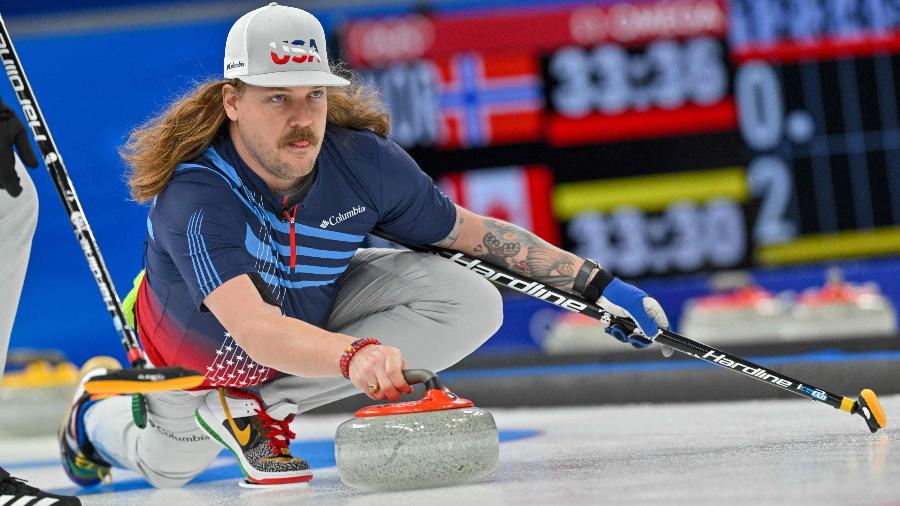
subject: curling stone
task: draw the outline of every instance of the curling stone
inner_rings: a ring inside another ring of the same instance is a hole
[[[417,401],[369,406],[356,412],[355,417],[341,424],[336,431],[335,446],[336,463],[341,480],[351,487],[379,491],[434,487],[458,484],[484,476],[497,466],[499,454],[499,441],[495,421],[490,413],[474,406],[473,402],[459,397],[442,384],[435,374],[427,370],[416,369],[404,371],[404,377],[409,384],[425,383],[426,389],[424,397]]]

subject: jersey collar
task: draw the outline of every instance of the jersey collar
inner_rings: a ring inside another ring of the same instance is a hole
[[[225,161],[233,167],[241,180],[250,190],[262,196],[262,200],[269,209],[278,216],[282,209],[282,197],[270,189],[266,183],[246,164],[239,154],[226,129],[217,139],[212,146]]]

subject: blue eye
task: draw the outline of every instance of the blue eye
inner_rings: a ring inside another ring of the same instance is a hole
[[[272,102],[279,103],[286,101],[286,96],[282,94],[277,94],[272,96],[268,99]]]
[[[318,89],[319,90],[314,90],[309,93],[310,97],[315,98],[320,98],[324,96],[325,92],[324,90]]]

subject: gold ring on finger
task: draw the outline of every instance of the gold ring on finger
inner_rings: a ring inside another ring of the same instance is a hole
[[[376,382],[376,383],[368,385],[368,392],[371,394],[377,393],[380,389],[380,385]]]

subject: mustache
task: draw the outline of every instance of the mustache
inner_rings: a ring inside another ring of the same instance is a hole
[[[315,133],[308,127],[305,127],[297,129],[293,129],[285,135],[279,140],[278,145],[280,148],[284,148],[294,142],[307,141],[312,145],[318,145],[319,140]]]

